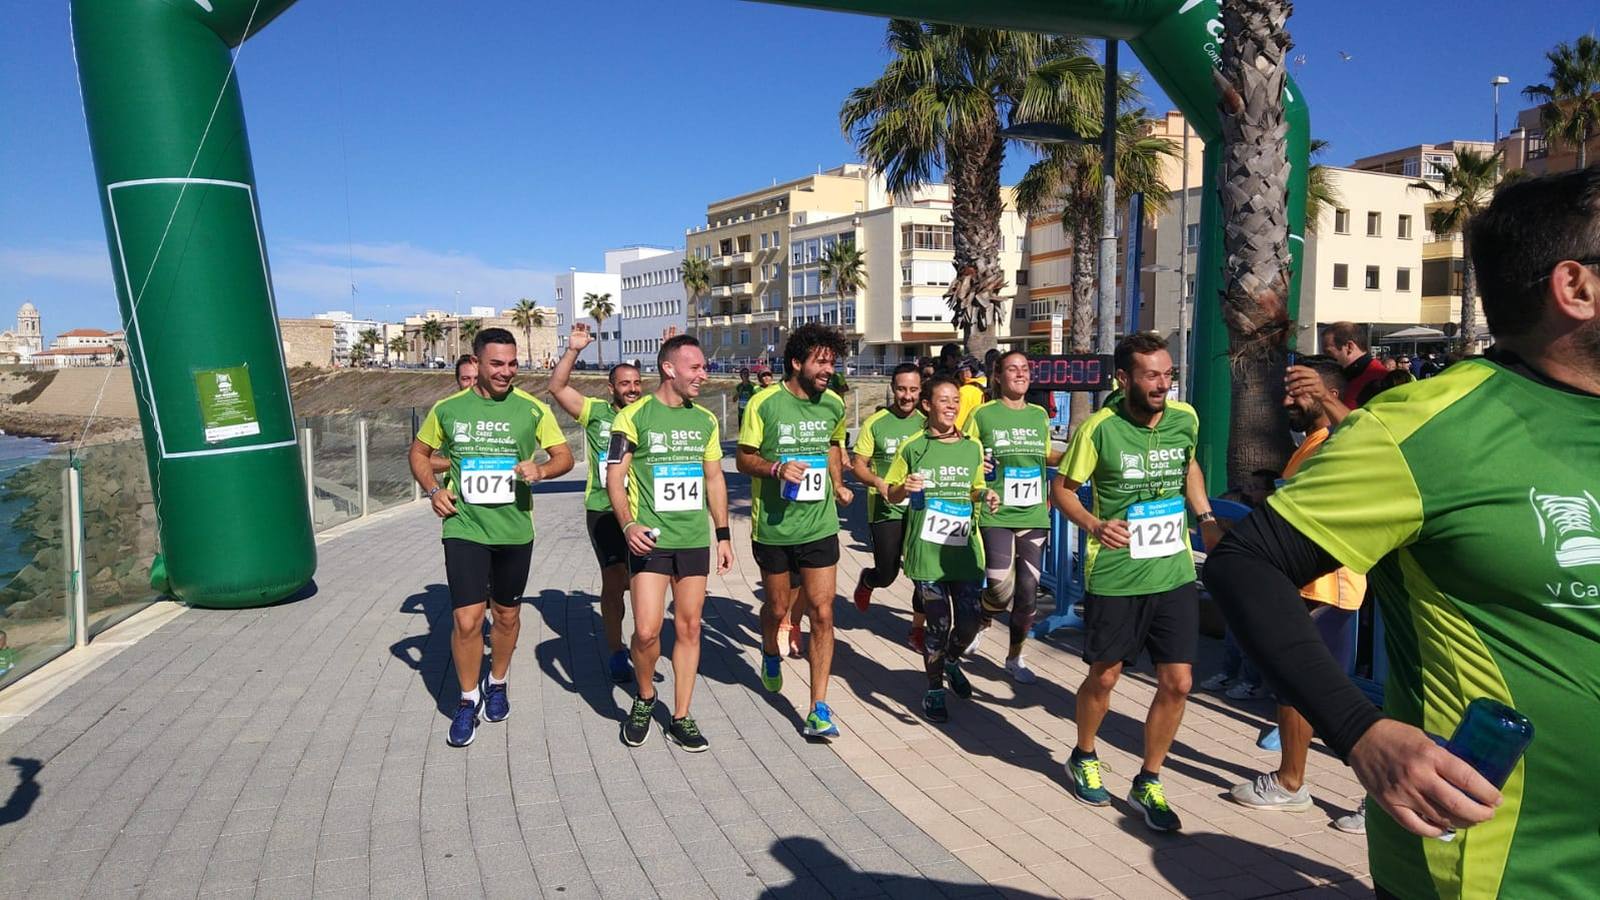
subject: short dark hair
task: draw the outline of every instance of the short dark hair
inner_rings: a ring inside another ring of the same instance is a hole
[[[455,375],[458,380],[460,378],[462,366],[474,362],[474,357],[470,354],[463,354],[456,359],[455,368]]]
[[[1310,368],[1317,373],[1325,384],[1332,390],[1341,393],[1348,382],[1341,365],[1331,356],[1317,354],[1299,357],[1296,364]]]
[[[480,357],[488,344],[509,344],[515,348],[516,344],[515,338],[509,330],[497,327],[480,330],[475,336],[473,342],[473,356]]]
[[[1324,326],[1320,336],[1324,339],[1331,336],[1335,346],[1342,346],[1346,343],[1352,342],[1363,351],[1369,350],[1367,331],[1364,327],[1348,321],[1340,321]]]
[[[665,380],[664,364],[673,353],[680,348],[686,346],[701,347],[698,341],[692,334],[679,334],[666,340],[659,349],[657,359],[657,370],[661,378]]]
[[[841,332],[833,327],[813,322],[794,329],[788,336],[784,349],[784,361],[785,379],[789,378],[793,370],[791,364],[797,362],[802,363],[811,357],[814,352],[820,349],[831,350],[837,359],[842,359],[848,352],[847,344]]]
[[[1157,334],[1146,332],[1136,332],[1126,336],[1116,345],[1114,353],[1114,366],[1116,370],[1132,373],[1133,360],[1134,354],[1148,354],[1168,349],[1168,342]]]
[[[896,377],[901,374],[915,374],[921,377],[921,368],[915,363],[906,362],[900,364],[893,369],[891,373],[891,385]]]
[[[959,391],[961,386],[955,377],[942,373],[924,378],[919,403],[930,403],[934,389],[941,384],[950,385]]]
[[[1487,208],[1469,223],[1473,263],[1488,328],[1495,335],[1518,336],[1530,330],[1543,317],[1545,282],[1556,264],[1564,260],[1594,260],[1600,257],[1600,164],[1583,169],[1519,180],[1500,189]]]
[[[632,369],[638,372],[638,366],[634,364],[625,362],[613,365],[608,372],[608,382],[613,385],[615,384],[618,371],[624,369]]]

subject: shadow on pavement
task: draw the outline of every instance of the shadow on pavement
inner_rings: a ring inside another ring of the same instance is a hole
[[[37,759],[22,757],[11,757],[8,763],[17,770],[19,780],[3,807],[0,807],[0,826],[19,821],[28,815],[42,793],[41,788],[37,781],[37,776],[44,764]]]
[[[435,698],[438,711],[447,718],[454,715],[460,696],[458,687],[455,683],[451,652],[451,637],[454,625],[448,586],[440,584],[429,584],[421,592],[407,597],[400,607],[400,612],[425,615],[429,630],[424,634],[407,636],[391,645],[390,653],[418,672],[429,691]]]
[[[862,871],[815,839],[808,837],[783,838],[770,846],[771,855],[793,873],[795,880],[787,885],[769,888],[759,896],[776,900],[814,900],[818,897],[836,897],[881,896],[956,897],[977,894],[996,896],[1000,893],[990,888],[982,878],[974,874],[969,881],[956,882],[890,872]],[[1009,888],[1004,891],[1005,897],[1043,899],[1044,895]]]
[[[1192,835],[1187,846],[1157,851],[1152,856],[1156,870],[1182,896],[1195,896],[1216,890],[1215,873],[1208,860],[1228,860],[1242,872],[1252,874],[1272,887],[1256,892],[1238,892],[1233,895],[1241,898],[1291,895],[1303,896],[1295,892],[1308,890],[1333,896],[1354,896],[1336,885],[1346,888],[1356,887],[1348,871],[1294,852],[1284,846],[1266,847],[1226,834],[1208,832]],[[1130,834],[1143,827],[1135,823],[1124,823],[1122,829]]]

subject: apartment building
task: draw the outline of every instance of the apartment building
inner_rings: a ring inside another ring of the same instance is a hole
[[[1496,144],[1504,154],[1506,172],[1523,169],[1534,175],[1552,174],[1577,168],[1577,147],[1546,139],[1540,106],[1519,111],[1512,132]],[[1600,158],[1600,131],[1587,142],[1586,151],[1587,162],[1593,166]]]
[[[620,266],[621,285],[620,324],[622,351],[621,358],[640,360],[651,366],[666,335],[687,332],[686,297],[681,280],[682,250],[663,251],[661,253],[624,262]]]

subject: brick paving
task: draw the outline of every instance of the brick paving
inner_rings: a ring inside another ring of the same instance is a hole
[[[1314,750],[1311,771],[1320,806],[1308,814],[1250,814],[1222,799],[1227,786],[1275,759],[1253,746],[1265,705],[1236,706],[1209,696],[1192,703],[1165,780],[1187,828],[1181,836],[1152,836],[1119,806],[1092,810],[1066,797],[1060,765],[1072,740],[1071,693],[1084,673],[1070,638],[1029,644],[1040,683],[1014,690],[997,665],[1005,640],[998,626],[985,637],[984,658],[971,667],[977,697],[952,703],[952,723],[935,729],[920,720],[921,668],[904,643],[910,586],[897,582],[865,617],[841,600],[832,701],[846,736],[832,745],[809,743],[797,733],[807,698],[805,662],[788,661],[783,695],[765,695],[755,675],[759,576],[748,551],[747,483],[733,475],[737,566],[711,581],[694,711],[713,748],[695,756],[670,748],[658,732],[637,751],[621,746],[616,732],[629,696],[605,677],[597,573],[581,522],[581,480],[545,484],[536,502],[539,537],[519,648],[509,676],[514,713],[505,724],[484,725],[471,748],[453,751],[442,742],[454,700],[448,613],[436,519],[418,504],[324,536],[315,595],[264,610],[189,611],[99,667],[0,736],[0,897],[102,896],[803,897],[1333,895],[1369,895],[1363,842],[1328,828],[1329,817],[1352,808],[1360,790],[1333,758]],[[1100,746],[1114,794],[1138,768],[1139,722],[1152,690],[1148,674],[1132,673],[1120,688]],[[861,539],[845,534],[840,589],[847,593],[868,554]],[[659,694],[671,696],[671,666],[663,659]]]

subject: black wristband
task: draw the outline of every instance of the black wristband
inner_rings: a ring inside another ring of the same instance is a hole
[[[722,541],[726,540],[731,541],[731,530],[729,526],[722,526],[714,528],[717,541]]]

